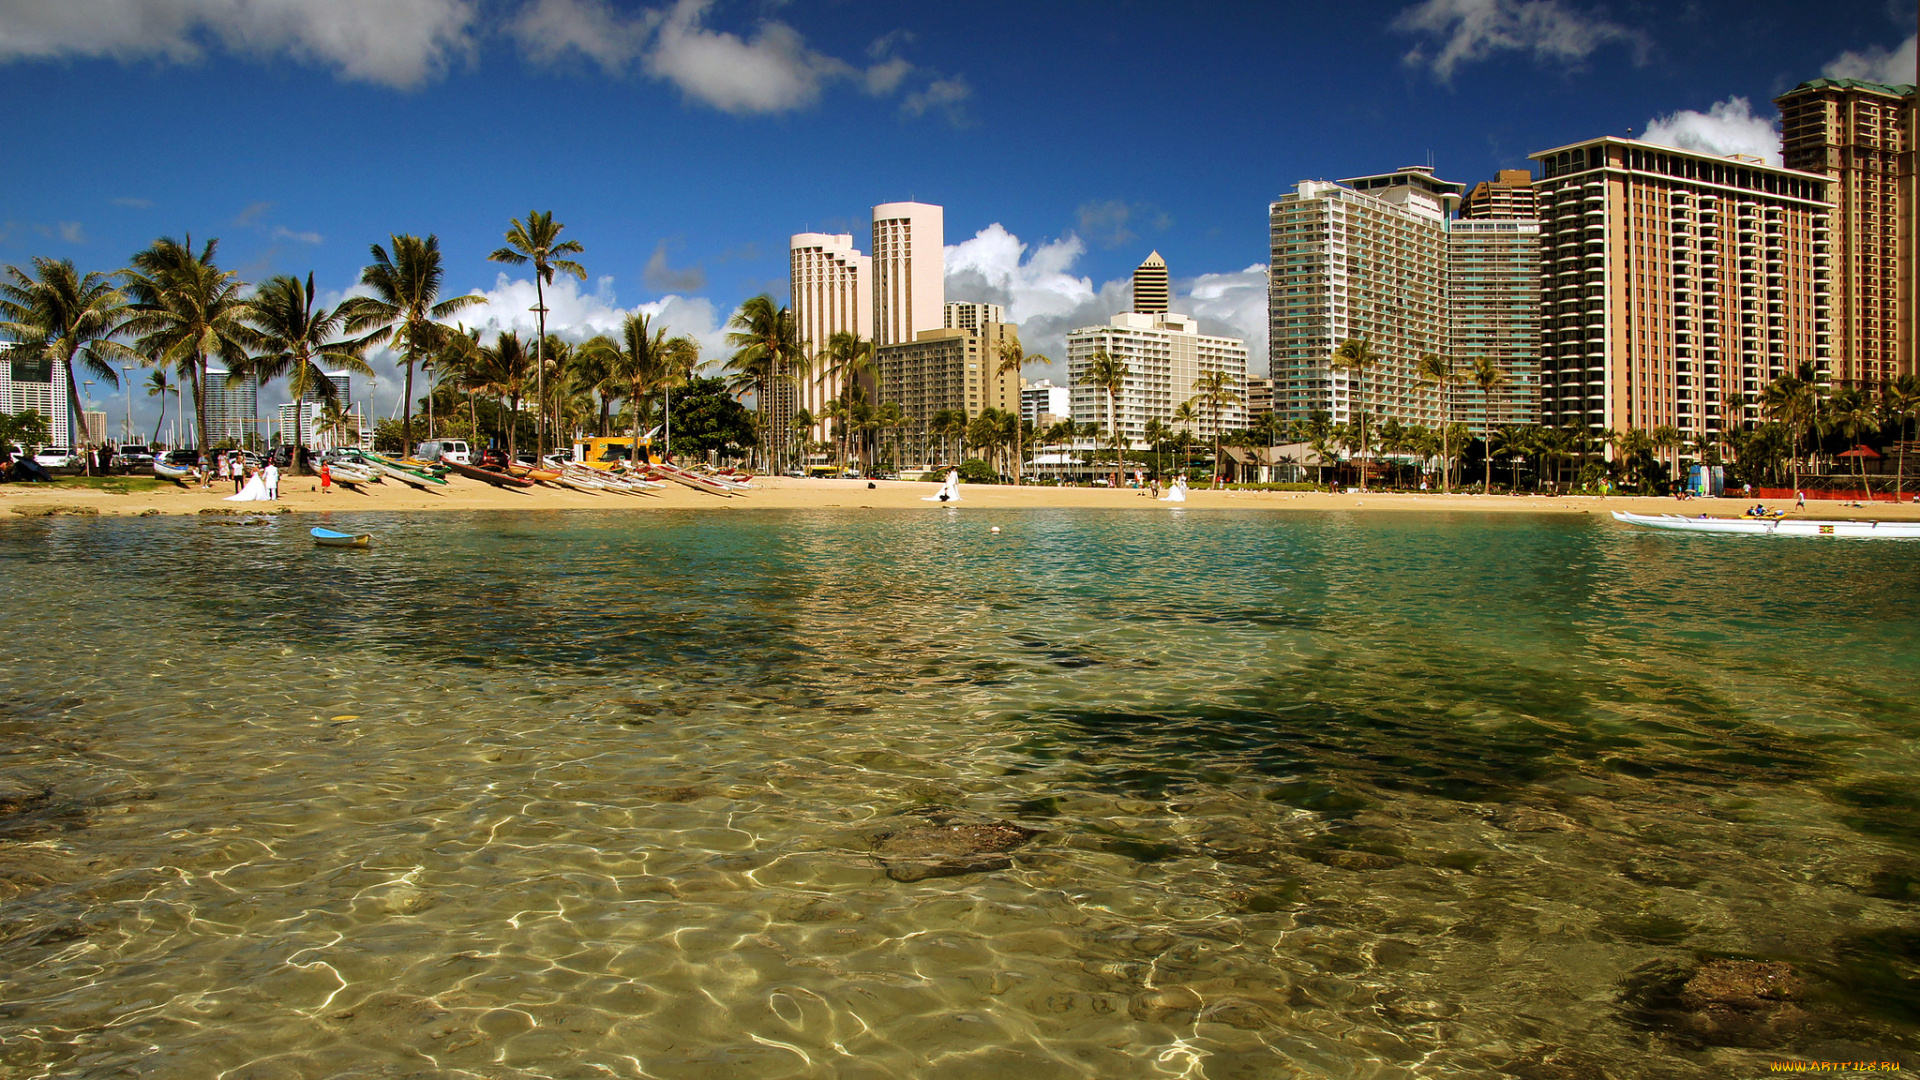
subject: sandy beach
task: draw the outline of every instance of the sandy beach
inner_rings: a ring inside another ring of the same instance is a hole
[[[152,491],[120,493],[86,488],[19,484],[0,486],[0,520],[19,520],[52,512],[105,516],[192,515],[203,511],[325,513],[503,510],[623,509],[632,511],[706,509],[728,511],[764,509],[936,509],[940,504],[922,501],[937,489],[935,484],[911,481],[868,481],[768,477],[755,480],[751,491],[724,498],[672,485],[650,495],[583,492],[561,488],[503,489],[456,476],[443,488],[427,492],[391,482],[322,493],[316,476],[284,478],[278,504],[226,502],[231,484],[205,489],[168,484]],[[1192,490],[1186,504],[1157,503],[1138,490],[963,485],[959,509],[1073,508],[1154,511],[1170,510],[1369,511],[1600,514],[1615,510],[1737,517],[1750,503],[1739,498],[1677,500],[1670,498],[1615,496],[1470,495]],[[1920,505],[1880,503],[1855,505],[1821,500],[1798,512],[1788,506],[1790,517],[1920,520]]]

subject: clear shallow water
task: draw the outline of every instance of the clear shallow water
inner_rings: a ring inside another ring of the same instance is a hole
[[[0,600],[15,648],[0,681],[0,1075],[632,1077],[1697,1077],[1757,1075],[1779,1057],[1907,1061],[1920,1052],[1920,709],[1920,546],[1645,535],[1587,518],[929,511],[916,513],[341,515],[381,535],[369,553],[313,549],[303,521],[19,521],[0,528]],[[1771,1046],[1714,1046],[1664,1021],[1643,988],[1716,956],[1790,961],[1806,976],[1805,1022]],[[955,826],[999,823],[1035,831],[1021,847],[969,860],[899,845]]]

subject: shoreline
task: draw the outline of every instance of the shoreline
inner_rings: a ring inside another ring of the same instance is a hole
[[[504,489],[454,475],[445,488],[429,492],[392,483],[320,493],[316,476],[287,477],[282,480],[280,501],[266,504],[226,502],[231,486],[217,484],[211,489],[173,485],[148,492],[116,493],[97,489],[18,484],[0,485],[0,521],[42,516],[47,512],[106,517],[265,512],[331,515],[376,512],[514,510],[597,510],[926,509],[941,505],[924,500],[938,485],[917,481],[868,481],[815,478],[758,477],[750,491],[724,498],[674,485],[652,494],[591,493],[562,488]],[[1185,504],[1158,502],[1133,489],[963,485],[958,509],[1021,509],[1349,511],[1584,514],[1604,514],[1613,510],[1692,516],[1739,517],[1751,503],[1739,498],[1677,500],[1669,497],[1565,495],[1496,495],[1421,493],[1352,493],[1192,490]],[[1797,511],[1784,502],[1790,519],[1920,520],[1920,504],[1817,502]]]

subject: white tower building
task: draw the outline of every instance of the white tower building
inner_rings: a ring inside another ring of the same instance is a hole
[[[920,331],[943,328],[944,286],[944,212],[941,206],[906,202],[877,205],[873,209],[873,326],[872,339],[877,347],[914,341]]]
[[[817,418],[825,404],[842,393],[841,380],[821,370],[823,356],[833,335],[847,330],[869,340],[873,333],[871,258],[855,249],[850,234],[800,233],[790,238],[790,278],[791,310],[807,355],[814,360],[810,375],[797,387],[775,392],[773,412],[783,421],[801,407]],[[816,430],[816,437],[824,437],[823,427]]]

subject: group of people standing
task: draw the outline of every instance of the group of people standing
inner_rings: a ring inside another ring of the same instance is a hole
[[[238,452],[219,454],[214,466],[217,479],[233,482],[235,494],[227,497],[227,501],[273,501],[278,499],[280,472],[270,458],[263,467],[249,466]]]

